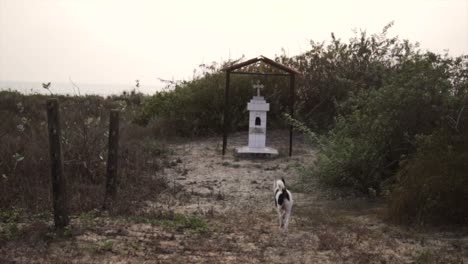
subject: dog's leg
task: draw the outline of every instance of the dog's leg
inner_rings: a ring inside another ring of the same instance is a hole
[[[283,224],[284,222],[284,232],[287,232],[288,231],[289,217],[290,215],[288,210],[285,210]]]
[[[285,213],[284,226],[284,231],[287,232],[288,230],[289,221],[290,217],[290,212],[288,209]]]
[[[278,214],[279,222],[280,229],[283,228],[282,214],[280,209],[277,210]]]

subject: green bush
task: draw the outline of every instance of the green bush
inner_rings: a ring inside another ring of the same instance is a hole
[[[152,119],[156,122],[162,134],[191,135],[196,135],[217,132],[221,131],[222,125],[221,121],[223,113],[222,109],[224,89],[224,82],[223,75],[218,73],[213,73],[192,81],[178,83],[173,90],[167,90],[157,93],[145,101],[138,121],[146,125]]]
[[[450,84],[445,75],[449,65],[436,63],[432,53],[421,55],[414,55],[411,61],[405,62],[396,73],[386,80],[388,84],[378,89],[364,90],[352,95],[344,102],[338,105],[342,112],[346,110],[350,113],[339,115],[336,119],[336,125],[327,135],[322,138],[322,148],[318,160],[318,174],[325,182],[337,185],[352,186],[366,193],[370,189],[380,192],[382,182],[394,174],[398,168],[398,163],[401,158],[416,151],[414,138],[418,135],[427,135],[444,123],[446,116],[450,114],[450,106],[453,100],[450,94]]]

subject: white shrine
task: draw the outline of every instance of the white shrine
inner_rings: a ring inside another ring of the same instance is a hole
[[[269,103],[266,102],[263,96],[260,95],[260,90],[264,88],[264,86],[258,82],[252,86],[257,90],[257,94],[250,101],[247,105],[247,109],[249,112],[249,123],[248,146],[236,148],[236,152],[239,154],[262,154],[277,155],[278,151],[274,148],[266,147],[266,135],[267,113],[269,110]]]

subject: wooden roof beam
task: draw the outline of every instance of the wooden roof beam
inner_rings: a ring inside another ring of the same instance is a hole
[[[246,61],[223,68],[222,71],[225,71],[230,72],[237,69],[256,63],[259,61],[261,61],[274,67],[289,73],[292,74],[297,74],[301,75],[301,72],[293,68],[289,67],[288,67],[268,58],[263,56],[260,56]]]

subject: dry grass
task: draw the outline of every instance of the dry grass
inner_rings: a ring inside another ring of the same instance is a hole
[[[160,172],[164,166],[168,151],[165,145],[153,141],[151,128],[140,127],[132,123],[138,105],[132,104],[139,101],[123,100],[126,98],[104,98],[95,96],[77,97],[59,97],[62,134],[61,144],[63,156],[63,164],[68,186],[69,208],[71,213],[76,214],[98,208],[103,205],[107,151],[108,116],[109,109],[121,109],[120,128],[119,175],[120,184],[119,201],[113,209],[124,212],[138,206],[138,201],[144,200],[165,189],[167,185]],[[17,93],[2,91],[0,95],[0,146],[0,183],[0,209],[22,208],[31,213],[40,213],[49,211],[51,206],[48,141],[45,102],[48,96],[36,95],[25,96]]]

